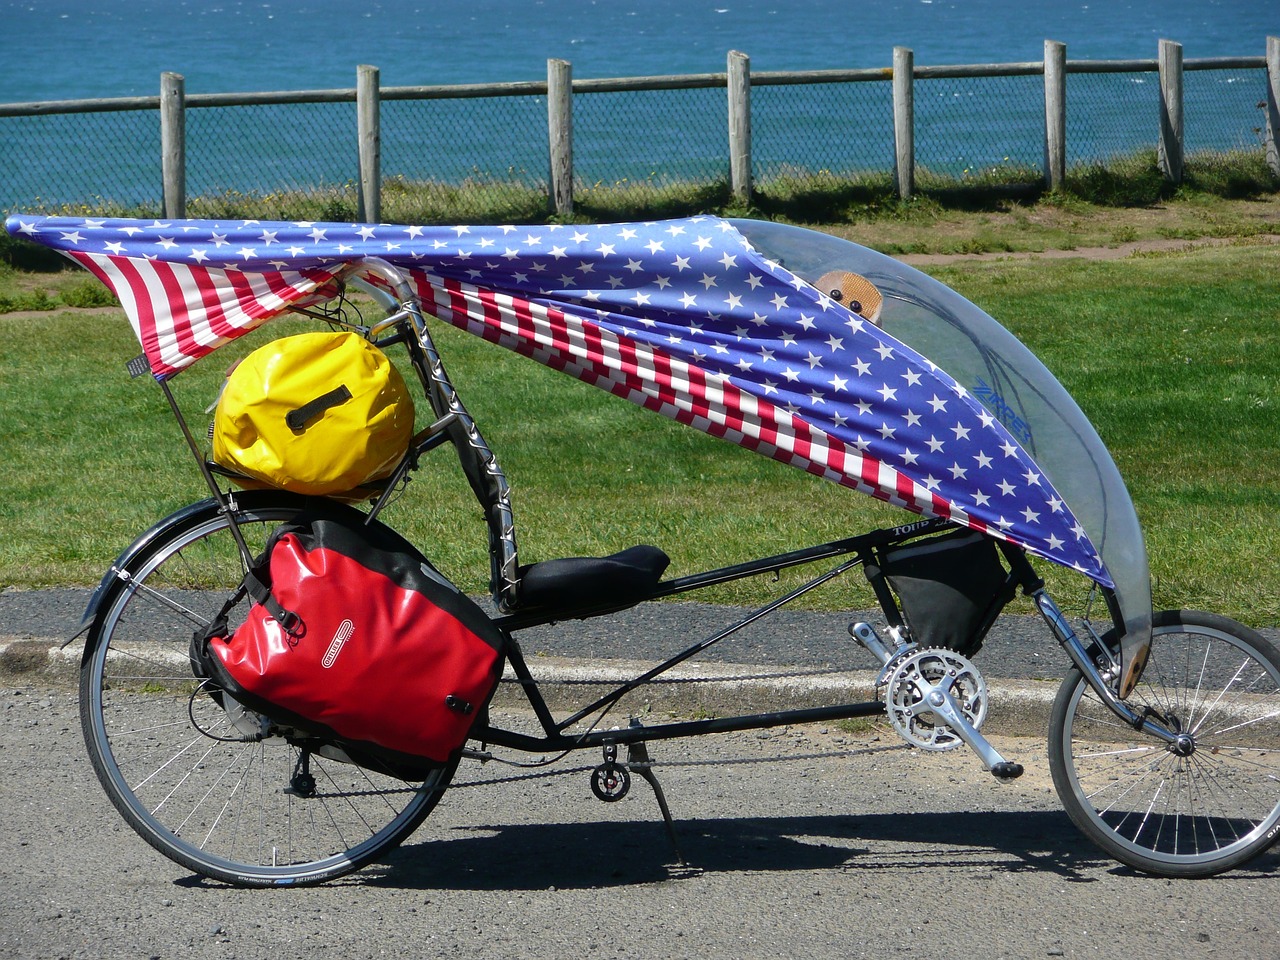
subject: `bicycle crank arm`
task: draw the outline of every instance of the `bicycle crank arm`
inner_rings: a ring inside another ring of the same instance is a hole
[[[993,775],[1002,780],[1011,780],[1023,774],[1023,767],[1002,757],[978,730],[987,714],[987,688],[980,672],[974,664],[956,651],[943,647],[930,648],[907,648],[892,657],[885,667],[888,678],[884,680],[886,713],[895,730],[909,743],[926,750],[945,751],[967,745],[979,756]]]
[[[1015,779],[1025,771],[1022,765],[1006,760],[968,720],[945,685],[940,685],[927,692],[923,704],[949,727],[976,753],[994,776],[1003,781]]]

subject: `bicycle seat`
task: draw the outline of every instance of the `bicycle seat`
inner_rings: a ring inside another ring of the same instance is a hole
[[[568,558],[543,561],[520,568],[519,609],[523,612],[531,609],[552,610],[564,614],[579,610],[630,606],[651,595],[670,562],[669,557],[658,546],[638,545],[603,558]]]

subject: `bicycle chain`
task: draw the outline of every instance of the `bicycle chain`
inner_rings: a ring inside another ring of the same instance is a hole
[[[821,760],[862,755],[890,750],[908,749],[906,744],[789,756],[681,761],[652,761],[642,764],[627,764],[634,769],[649,769],[660,767],[730,766],[810,760]],[[650,684],[669,684],[721,683],[730,681],[788,679],[797,677],[834,675],[843,672],[835,669],[793,671],[726,677],[662,678],[651,680]],[[595,766],[578,766],[560,770],[538,771],[497,778],[451,783],[447,789],[490,786],[593,772]],[[547,685],[598,685],[614,682],[600,679],[565,679],[550,681],[538,681]],[[381,794],[418,792],[413,788],[407,787],[400,790],[375,792]],[[501,683],[520,684],[519,678],[504,678]],[[489,762],[509,762],[493,757]]]
[[[651,761],[644,763],[627,763],[628,768],[635,770],[680,767],[733,766],[788,762],[822,760],[869,755],[882,752],[907,750],[911,747],[903,742],[883,746],[805,754],[750,758],[745,757],[708,760]],[[453,783],[448,789],[506,784],[526,780],[569,775],[594,771],[594,766],[582,766],[567,769],[515,775],[509,777]]]
[[[825,760],[843,757],[863,756],[882,752],[908,750],[910,746],[904,743],[883,746],[805,754],[751,758],[737,758],[706,760],[651,761],[644,763],[628,763],[628,767],[635,770],[669,767],[735,766],[813,760]],[[569,768],[512,775],[508,777],[450,783],[445,789],[450,790],[472,787],[494,786],[536,779],[544,779],[593,772],[595,766],[579,766]],[[348,792],[332,795],[316,792],[315,798],[334,797],[381,796],[405,793],[418,793],[419,789],[408,786],[391,790]],[[495,758],[492,762],[506,762]]]

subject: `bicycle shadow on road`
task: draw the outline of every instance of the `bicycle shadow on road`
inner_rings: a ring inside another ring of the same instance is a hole
[[[1062,812],[982,812],[697,819],[676,821],[677,837],[687,865],[681,867],[660,821],[495,825],[455,828],[438,840],[410,841],[389,857],[385,866],[369,868],[355,880],[368,885],[434,889],[509,890],[581,889],[641,884],[706,873],[919,870],[930,871],[1053,872],[1069,881],[1088,882],[1111,870],[1124,869],[1094,848]],[[1250,866],[1249,875],[1276,868],[1276,856],[1270,853]]]

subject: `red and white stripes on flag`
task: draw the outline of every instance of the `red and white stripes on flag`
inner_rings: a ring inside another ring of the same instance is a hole
[[[541,304],[420,271],[410,272],[425,311],[460,328],[681,423],[914,512],[945,517],[981,527],[954,506],[904,474],[846,444],[803,419],[764,399],[743,391],[728,380],[670,354],[653,345],[621,337],[583,317]]]
[[[263,323],[289,306],[309,297],[337,272],[318,269],[264,273],[90,253],[76,250],[66,252],[117,293],[156,378],[168,378],[219,347]]]

